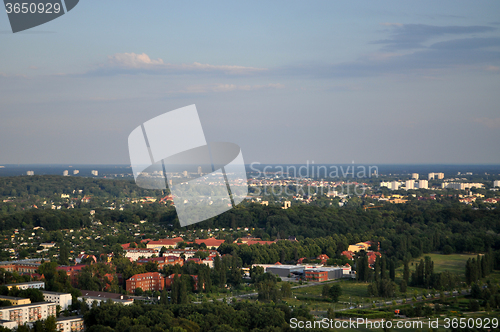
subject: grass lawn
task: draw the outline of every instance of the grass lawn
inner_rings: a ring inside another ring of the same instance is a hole
[[[348,307],[350,302],[353,305],[359,304],[363,305],[377,303],[381,301],[388,301],[392,300],[378,297],[374,298],[368,297],[367,288],[369,283],[357,282],[353,280],[342,280],[338,282],[342,289],[342,294],[337,304],[309,299],[299,300],[294,298],[286,299],[287,303],[294,306],[306,304],[310,310],[326,311],[329,308],[335,307],[337,310]],[[465,280],[465,267],[466,261],[470,258],[476,258],[477,255],[454,254],[450,255],[436,254],[428,254],[424,256],[430,256],[434,264],[434,273],[440,273],[447,270],[458,275],[459,279]],[[303,288],[291,289],[294,296],[300,295],[304,296],[321,297],[321,295],[324,284],[320,283],[312,285]],[[423,293],[427,294],[431,291],[420,288],[408,287],[406,297],[410,298],[415,297],[415,291],[418,297]],[[495,271],[487,278],[496,283],[500,281],[500,271]],[[403,268],[402,266],[396,270],[396,283],[399,283],[402,277]],[[423,256],[419,258],[412,260],[413,265],[410,264],[410,272],[414,272],[416,263],[425,257]],[[397,298],[402,298],[406,296],[397,292]]]
[[[448,255],[438,254],[424,254],[424,255],[416,259],[411,260],[409,264],[410,273],[415,271],[416,265],[422,258],[423,260],[425,256],[429,256],[434,263],[434,272],[439,273],[447,271],[457,274],[461,280],[465,280],[465,267],[466,263],[469,258],[476,258],[478,255],[458,254],[452,254]],[[396,276],[401,278],[403,273],[403,265],[396,270]]]
[[[374,301],[378,302],[382,300],[388,301],[391,299],[387,299],[379,297],[368,297],[367,287],[370,283],[358,282],[351,280],[343,280],[338,283],[342,289],[342,294],[339,299],[339,304],[341,305],[345,303],[360,304],[370,304]],[[319,284],[317,285],[303,288],[293,289],[292,292],[295,296],[297,295],[314,296],[321,296],[322,291],[324,284]],[[408,294],[413,294],[413,288],[408,287]]]
[[[340,301],[349,301],[349,297],[363,298],[367,297],[367,289],[368,283],[352,281],[350,280],[343,280],[338,283],[342,289],[342,296],[340,297]],[[317,296],[321,296],[322,290],[325,284],[320,284],[308,287],[293,289],[294,295],[298,294],[303,295]],[[330,287],[332,284],[329,284]]]

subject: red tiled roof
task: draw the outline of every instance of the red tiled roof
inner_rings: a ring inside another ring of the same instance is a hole
[[[175,237],[177,238],[167,239],[162,239],[155,241],[151,241],[147,244],[150,245],[158,245],[169,246],[173,246],[177,245],[177,243],[185,241],[180,237]]]
[[[213,247],[217,247],[221,245],[221,244],[225,242],[225,240],[218,240],[212,237],[213,238],[205,239],[196,239],[194,242],[199,245],[199,244],[204,243],[208,248]]]

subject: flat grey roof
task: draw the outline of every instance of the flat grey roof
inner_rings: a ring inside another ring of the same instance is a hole
[[[25,299],[27,298],[16,297],[8,296],[0,295],[0,299],[5,299],[20,300]]]
[[[24,307],[36,306],[38,305],[51,304],[56,305],[55,303],[49,302],[34,302],[36,303],[26,304],[18,305],[14,306],[0,307],[0,310],[10,309],[14,309]]]
[[[111,300],[114,302],[128,302],[133,301],[132,299],[126,300],[128,299],[121,299],[109,298],[93,296],[86,296],[84,295],[77,298],[79,298],[88,299],[104,301]]]
[[[32,281],[28,282],[18,283],[9,284],[5,284],[5,286],[14,286],[23,285],[36,284],[45,283],[42,281]]]
[[[61,295],[71,295],[70,293],[66,293],[58,292],[48,291],[42,290],[42,293],[45,294]]]

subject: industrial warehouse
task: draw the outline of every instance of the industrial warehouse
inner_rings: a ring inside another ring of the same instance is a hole
[[[309,265],[278,265],[256,264],[252,266],[259,266],[263,267],[266,273],[271,273],[282,278],[302,279],[309,281],[314,281],[318,282],[343,278],[355,278],[355,274],[349,265],[338,267],[329,267]]]

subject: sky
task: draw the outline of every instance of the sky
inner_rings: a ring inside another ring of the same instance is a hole
[[[137,126],[161,114],[192,104],[196,104],[207,142],[235,142],[240,146],[246,163],[289,163],[430,164],[500,164],[500,1],[371,1],[349,2],[319,1],[182,1],[82,0],[72,11],[46,24],[13,35],[6,12],[0,12],[0,164],[129,164],[128,136]],[[176,138],[165,131],[165,144],[176,144]]]

